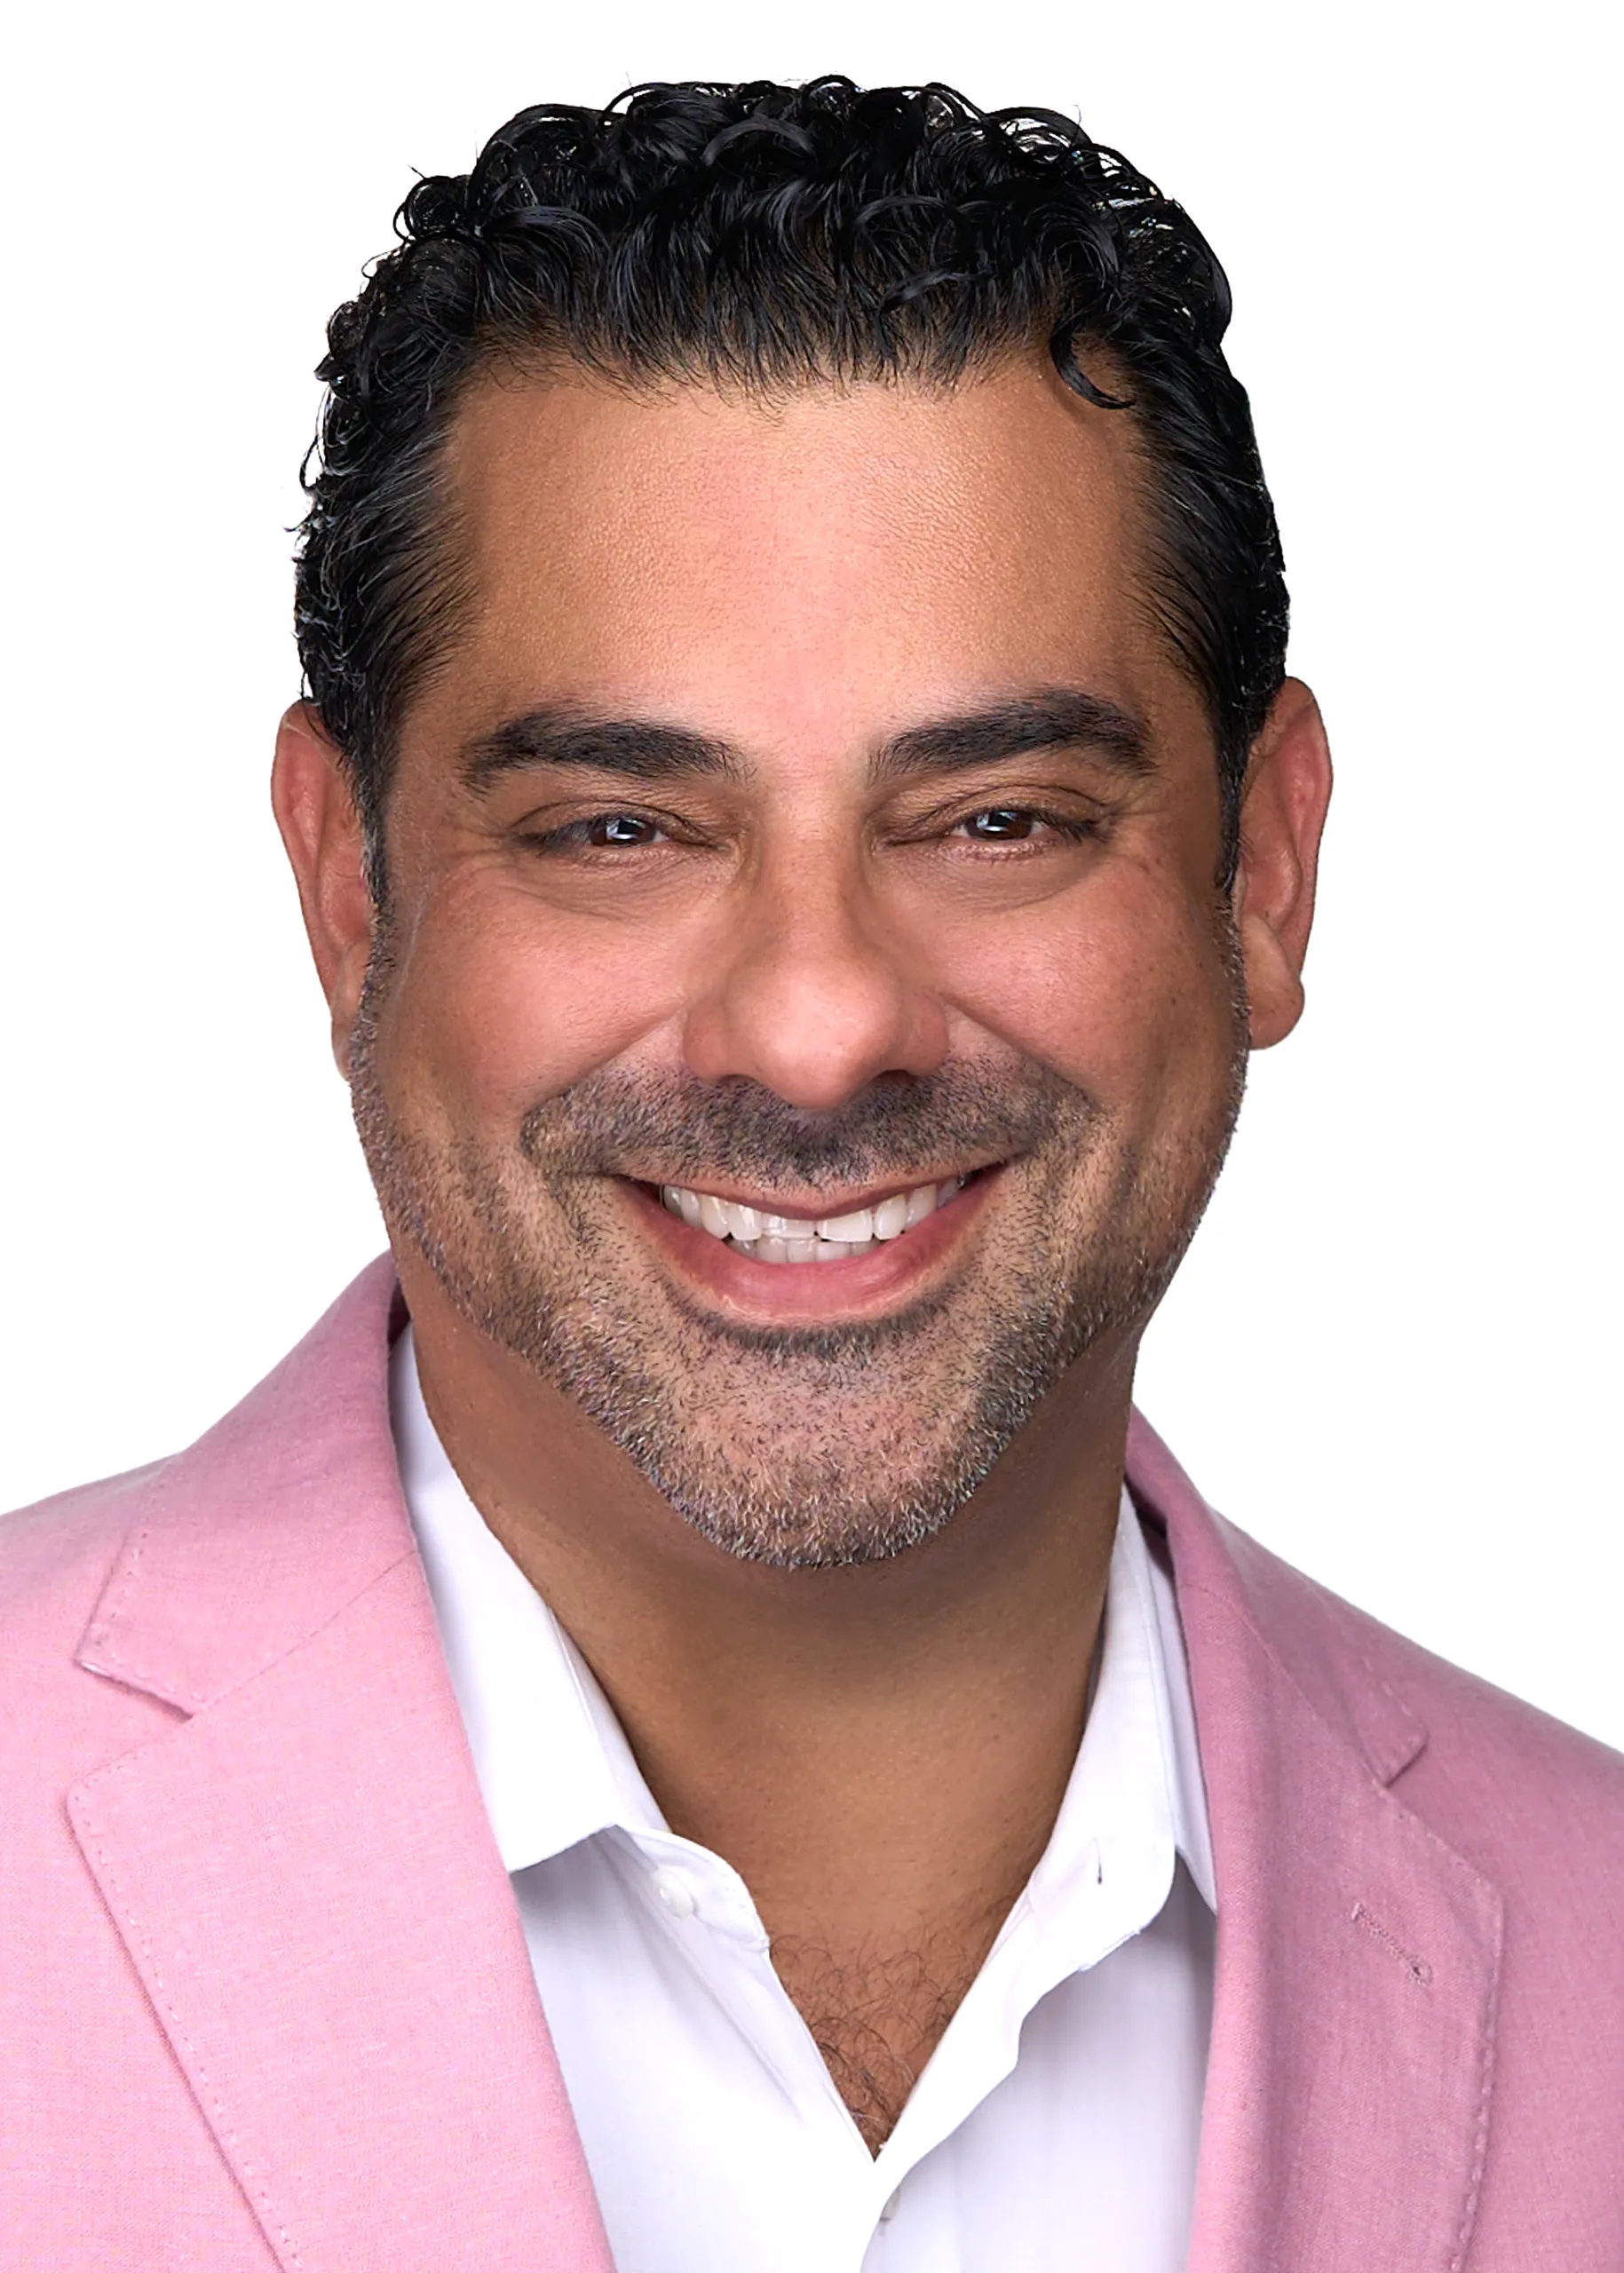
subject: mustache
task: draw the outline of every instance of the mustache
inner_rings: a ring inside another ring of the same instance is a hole
[[[957,1165],[979,1165],[1087,1135],[1100,1110],[1084,1090],[1042,1065],[1024,1058],[999,1067],[952,1063],[927,1075],[883,1074],[836,1109],[799,1107],[746,1076],[706,1081],[688,1074],[633,1074],[622,1069],[600,1069],[528,1111],[520,1125],[519,1150],[534,1166],[551,1175],[606,1175],[703,1185],[709,1174],[770,1188],[788,1175],[812,1187],[919,1180]]]

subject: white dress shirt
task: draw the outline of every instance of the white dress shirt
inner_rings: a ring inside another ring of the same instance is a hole
[[[496,1844],[511,1875],[535,1974],[620,2273],[1176,2273],[1185,2261],[1211,2009],[1215,1899],[1205,1807],[1185,1665],[1171,1588],[1125,1493],[1107,1582],[1103,1643],[1087,1728],[1048,1847],[878,2155],[872,2157],[777,1974],[749,1888],[719,1856],[669,1831],[606,1699],[575,1647],[469,1501],[438,1439],[421,1398],[409,1328],[393,1353],[391,1401],[403,1485]]]

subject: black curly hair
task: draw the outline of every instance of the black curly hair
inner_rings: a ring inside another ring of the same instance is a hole
[[[661,83],[632,88],[601,110],[551,104],[523,110],[490,139],[469,174],[421,178],[397,213],[398,244],[332,319],[319,376],[329,390],[305,476],[310,503],[299,542],[295,622],[308,694],[347,765],[365,830],[373,892],[384,900],[383,816],[396,732],[407,704],[454,636],[463,602],[439,475],[447,429],[468,380],[499,358],[566,358],[623,383],[708,379],[757,389],[827,379],[907,377],[944,384],[1012,351],[1045,346],[1073,390],[1133,418],[1153,476],[1145,575],[1158,619],[1206,703],[1216,745],[1225,824],[1221,883],[1232,878],[1241,783],[1249,749],[1283,675],[1287,609],[1279,542],[1244,393],[1220,351],[1231,304],[1224,271],[1187,215],[1120,156],[1049,110],[983,111],[942,84],[867,90],[834,75],[804,84]]]

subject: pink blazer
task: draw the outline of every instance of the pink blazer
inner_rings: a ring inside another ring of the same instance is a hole
[[[387,1422],[385,1351],[396,1289],[386,1261],[369,1268],[266,1382],[187,1453],[7,1518],[0,1530],[0,2267],[29,2273],[607,2273],[608,2253],[510,1892],[485,1819],[403,1506]],[[1219,1902],[1216,2006],[1191,2266],[1203,2273],[1620,2273],[1624,2267],[1624,1760],[1426,1655],[1284,1566],[1208,1509],[1149,1430],[1136,1422],[1129,1474],[1146,1518],[1166,1529],[1187,1642],[1209,1797]]]

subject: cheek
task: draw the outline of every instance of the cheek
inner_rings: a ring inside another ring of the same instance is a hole
[[[1064,1075],[1128,1128],[1149,1129],[1168,1120],[1205,1114],[1208,1099],[1228,1089],[1233,1045],[1232,994],[1220,932],[1212,908],[1182,890],[1169,890],[1140,869],[1096,880],[1066,899],[943,941],[939,968],[943,992],[961,1016]]]
[[[379,1062],[385,1080],[407,1110],[459,1129],[517,1125],[527,1110],[630,1048],[672,1016],[672,964],[631,926],[562,922],[521,891],[487,885],[445,888],[425,900],[402,944],[379,1032]]]

